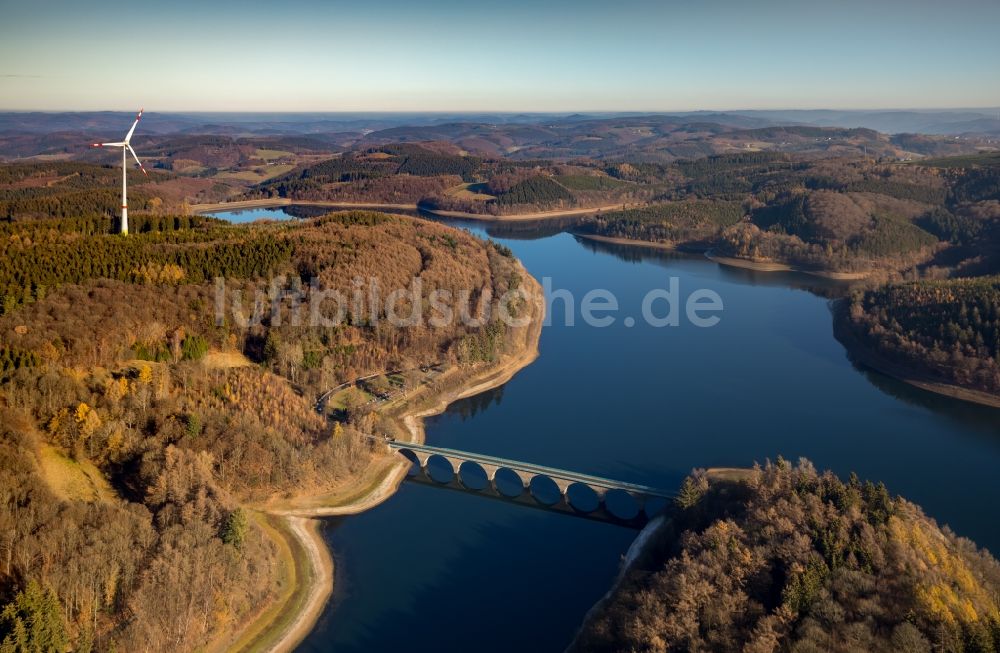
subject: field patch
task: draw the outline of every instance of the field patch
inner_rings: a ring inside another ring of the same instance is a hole
[[[484,192],[486,184],[480,183],[466,183],[450,188],[444,192],[446,195],[457,198],[462,199],[480,201],[486,201],[495,199],[495,196]]]
[[[204,366],[210,369],[226,369],[238,367],[248,367],[254,364],[242,353],[230,351],[226,352],[218,351],[211,351],[203,359]]]
[[[73,460],[55,448],[44,444],[40,451],[39,460],[42,471],[42,476],[54,494],[66,501],[105,502],[114,501],[117,496],[107,480],[93,464],[86,460],[80,461]]]
[[[271,160],[293,156],[295,154],[289,151],[263,148],[259,148],[256,152],[256,156],[265,160]]]

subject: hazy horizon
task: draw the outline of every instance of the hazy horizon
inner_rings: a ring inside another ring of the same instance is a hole
[[[273,109],[222,110],[204,109],[159,109],[147,106],[140,102],[138,107],[121,107],[88,109],[74,108],[12,108],[0,106],[0,113],[135,113],[138,108],[147,113],[190,115],[388,115],[396,116],[415,115],[544,115],[561,116],[578,114],[583,115],[681,115],[701,113],[730,114],[793,112],[907,112],[924,113],[995,112],[1000,111],[1000,106],[910,107],[844,107],[828,106],[810,107],[782,106],[771,108],[746,108],[644,109],[575,109],[555,110],[517,109],[502,110],[482,109],[436,109],[432,110],[412,109],[389,110],[371,109],[342,110],[338,109],[287,110]]]
[[[363,4],[293,0],[277,11],[237,2],[152,4],[113,2],[92,6],[58,0],[44,5],[8,5],[0,32],[0,86],[5,110],[74,111],[154,109],[167,112],[452,112],[475,113],[668,112],[742,110],[875,110],[992,107],[1000,105],[1000,43],[993,32],[1000,19],[1000,2],[964,0],[946,6],[924,1],[847,2],[839,5],[772,0],[757,3],[711,0],[687,6],[631,0],[612,5],[594,1],[465,5],[454,0],[438,0],[420,5],[396,0]]]

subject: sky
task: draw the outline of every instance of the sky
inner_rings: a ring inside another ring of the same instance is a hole
[[[379,1],[155,1],[0,0],[0,110],[133,110],[139,106],[156,111],[654,111],[808,108],[846,109],[1000,107],[1000,1],[996,0],[602,0]]]

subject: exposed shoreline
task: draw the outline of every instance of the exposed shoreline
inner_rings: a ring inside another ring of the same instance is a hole
[[[572,235],[592,241],[605,243],[625,245],[670,251],[681,251],[678,246],[672,243],[638,240],[625,238],[583,233],[572,231]]]
[[[304,554],[309,566],[307,573],[295,575],[295,583],[307,583],[305,600],[287,601],[302,605],[288,605],[266,610],[236,633],[230,633],[225,641],[234,643],[254,631],[253,640],[237,650],[279,653],[293,650],[313,629],[333,591],[334,569],[332,555],[321,535],[319,518],[356,514],[377,506],[392,496],[405,478],[410,464],[405,461],[387,457],[373,462],[355,484],[368,488],[361,495],[346,499],[340,498],[309,497],[260,507],[265,513],[282,518],[290,539],[286,543],[290,550],[297,549]],[[467,378],[459,379],[456,386],[429,397],[418,393],[390,409],[392,416],[402,424],[411,441],[423,443],[424,439],[423,418],[443,412],[453,402],[502,385],[537,358],[545,307],[541,285],[521,267],[533,298],[532,321],[522,332],[516,353],[504,357],[496,364],[476,371]],[[454,368],[448,372],[458,375],[459,371]],[[286,559],[285,564],[296,564]]]
[[[661,514],[648,522],[632,542],[624,555],[619,571],[611,585],[602,597],[595,602],[583,617],[577,630],[566,649],[568,651],[573,649],[576,643],[588,624],[608,602],[619,588],[634,564],[643,554],[653,534],[667,523],[667,517]]]
[[[859,339],[851,326],[845,300],[839,300],[833,303],[834,336],[844,347],[851,359],[876,371],[923,390],[954,399],[994,408],[1000,408],[1000,396],[938,380],[925,372],[891,360],[868,346]]]
[[[787,263],[776,261],[754,261],[749,259],[717,255],[710,249],[705,254],[706,258],[720,264],[740,268],[763,272],[788,272],[801,273],[837,281],[850,281],[863,280],[870,276],[872,272],[845,272],[801,269]]]
[[[546,219],[584,216],[620,208],[621,204],[587,208],[579,208],[506,215],[481,214],[421,207],[416,203],[376,203],[355,201],[297,200],[286,198],[268,198],[270,199],[242,200],[191,205],[189,208],[192,213],[199,214],[226,211],[235,211],[256,208],[270,208],[294,205],[348,209],[353,208],[376,210],[403,210],[420,211],[437,217],[494,222],[510,222],[542,220]]]
[[[480,214],[447,210],[420,208],[420,210],[439,217],[498,222],[508,222],[542,220],[552,218],[578,217],[595,214],[600,212],[618,210],[623,204],[618,204],[586,208],[578,208],[550,211],[543,211],[528,213],[504,215]]]

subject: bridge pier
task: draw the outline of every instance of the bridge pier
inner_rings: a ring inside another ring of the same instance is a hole
[[[471,490],[473,488],[469,488],[462,482],[460,469],[461,465],[464,461],[454,457],[447,456],[443,458],[450,464],[453,474],[453,482],[457,484],[460,487]]]
[[[607,512],[608,514],[612,514],[610,510],[608,509],[606,501],[607,493],[607,488],[593,487],[595,486],[587,485],[595,493],[598,503],[597,510]]]
[[[511,469],[518,477],[521,481],[523,487],[522,494],[531,494],[531,481],[536,474],[515,469]]]
[[[496,473],[500,467],[494,465],[486,464],[479,462],[480,467],[484,470],[487,478],[487,488],[495,494],[500,494],[496,485]]]
[[[426,477],[430,478],[428,471],[428,464],[431,454],[427,453],[419,452],[413,452],[417,459],[418,464],[421,472]]]
[[[553,480],[560,493],[560,500],[554,505],[557,507],[564,508],[572,510],[572,505],[568,496],[568,489],[572,483],[565,479],[553,478]]]
[[[649,515],[646,515],[646,503],[648,498],[644,495],[639,495],[635,493],[629,492],[629,494],[636,503],[638,511],[636,516],[643,515],[649,518]]]

